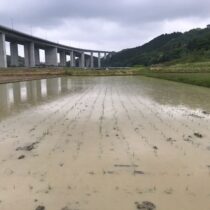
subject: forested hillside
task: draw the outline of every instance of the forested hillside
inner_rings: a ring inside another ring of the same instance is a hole
[[[190,31],[183,33],[176,32],[176,33],[162,35],[139,47],[128,49],[123,50],[117,53],[110,59],[106,60],[106,65],[115,66],[128,66],[145,65],[145,66],[162,63],[179,62],[196,62],[205,60],[210,60],[210,29],[194,29]]]

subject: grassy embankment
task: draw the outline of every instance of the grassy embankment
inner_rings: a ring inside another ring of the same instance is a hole
[[[30,68],[18,67],[14,68],[8,67],[9,68],[1,69],[0,70],[0,76],[18,76],[39,76],[46,75],[51,76],[65,74],[65,71],[61,68]]]
[[[27,69],[23,68],[17,69],[13,69],[13,68],[0,71],[0,83],[5,83],[10,82],[30,80],[43,78],[47,78],[66,75],[69,76],[120,76],[139,75],[156,78],[168,80],[185,83],[202,86],[209,87],[210,89],[210,62],[199,62],[195,63],[173,64],[169,63],[164,65],[158,65],[150,67],[140,67],[120,69],[102,70],[90,70],[66,68],[51,68],[39,69],[41,68],[33,69]]]
[[[129,68],[123,69],[123,68],[107,70],[97,70],[79,69],[65,68],[66,75],[71,76],[125,76],[134,75],[138,75],[142,72],[139,71],[139,69],[133,68]]]
[[[139,67],[124,69],[101,70],[93,70],[75,69],[65,68],[66,75],[73,76],[116,76],[137,75],[141,75],[151,77],[179,82],[208,87],[210,87],[210,62],[199,62],[195,63],[173,64],[169,63],[164,65],[158,65],[150,67]]]
[[[39,79],[56,77],[65,75],[65,71],[63,69],[47,68],[24,68],[18,67],[16,68],[12,68],[0,69],[0,84],[4,83],[17,82],[24,81],[35,80]]]
[[[162,65],[154,66],[146,68],[143,67],[135,68],[139,70],[140,74],[144,76],[151,77],[168,80],[179,82],[186,83],[199,86],[210,87],[210,62],[203,62],[199,63],[187,63],[183,64],[167,65]]]

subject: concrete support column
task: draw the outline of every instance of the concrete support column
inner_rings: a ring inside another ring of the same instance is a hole
[[[66,65],[66,55],[65,51],[61,51],[63,52],[60,52],[60,65],[63,67],[67,66]]]
[[[70,67],[75,67],[75,58],[73,50],[70,52]]]
[[[35,67],[35,50],[34,43],[32,42],[30,43],[25,43],[24,46],[25,62],[25,67]]]
[[[48,47],[50,48],[46,48],[45,51],[46,65],[51,66],[58,66],[57,52],[57,48],[55,47]]]
[[[101,68],[101,54],[102,53],[98,52],[98,68]]]
[[[107,53],[105,51],[103,59],[104,62],[103,63],[104,66],[102,67],[106,67],[106,65]]]
[[[6,47],[5,34],[1,34],[0,32],[0,68],[7,68],[7,62]]]
[[[93,67],[94,69],[94,59],[93,52],[91,52],[91,59],[90,57],[91,61],[90,62],[92,63],[90,64],[92,69]]]
[[[104,53],[104,60],[108,59],[107,58],[107,53]]]
[[[110,59],[111,57],[112,59],[112,55],[114,54],[110,53],[108,54]]]
[[[35,48],[35,66],[39,66],[40,64],[40,57],[39,48]]]
[[[80,65],[81,68],[85,68],[85,53],[83,51],[81,54],[81,65],[80,63],[81,67]]]
[[[17,67],[19,63],[18,60],[18,44],[15,42],[11,42],[10,45],[11,59],[11,66],[13,66]]]
[[[88,69],[90,66],[90,61],[91,63],[89,56],[85,61],[86,64],[85,65]]]

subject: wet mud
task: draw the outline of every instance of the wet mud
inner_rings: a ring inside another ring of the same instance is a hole
[[[7,210],[106,210],[110,209],[131,210],[141,209],[146,210],[208,210],[210,205],[210,94],[209,89],[155,79],[140,77],[121,77],[75,78],[60,78],[11,84],[0,85],[0,210]]]

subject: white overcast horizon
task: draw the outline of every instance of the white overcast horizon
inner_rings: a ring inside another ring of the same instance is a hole
[[[29,34],[63,44],[75,47],[99,50],[119,51],[123,49],[139,46],[162,34],[174,32],[184,32],[194,28],[205,28],[207,24],[210,24],[210,1],[204,0],[151,0],[91,0],[87,1],[83,0],[28,0],[0,0],[0,25],[6,26]]]

